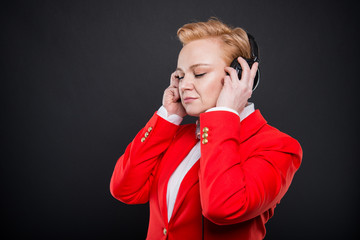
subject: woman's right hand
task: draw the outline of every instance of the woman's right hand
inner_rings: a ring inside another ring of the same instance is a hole
[[[180,117],[184,117],[187,115],[185,110],[181,102],[179,91],[179,79],[177,78],[176,71],[171,74],[170,81],[170,85],[164,92],[163,99],[162,103],[168,113],[168,116],[175,114],[179,115]]]

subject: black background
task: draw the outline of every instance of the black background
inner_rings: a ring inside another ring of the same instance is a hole
[[[230,25],[243,27],[255,36],[261,51],[261,81],[251,100],[262,113],[269,123],[296,138],[302,144],[304,155],[302,166],[295,176],[292,186],[275,211],[275,215],[267,225],[267,239],[349,239],[359,234],[358,137],[358,71],[359,39],[358,32],[359,10],[356,5],[345,1],[191,1],[13,1],[1,4],[1,213],[3,219],[2,234],[33,239],[144,239],[147,231],[148,205],[127,206],[111,197],[109,190],[109,182],[115,162],[135,135],[161,105],[163,91],[169,85],[169,76],[176,67],[177,55],[181,47],[176,37],[176,30],[185,23],[198,20],[204,21],[215,15]],[[187,118],[184,122],[193,122],[193,118]]]

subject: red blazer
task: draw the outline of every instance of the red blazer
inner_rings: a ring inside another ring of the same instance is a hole
[[[145,126],[127,147],[124,153],[117,162],[111,179],[110,188],[111,194],[117,199],[128,204],[140,204],[150,202],[150,218],[147,239],[201,239],[203,231],[205,239],[243,239],[263,239],[266,233],[265,224],[273,215],[274,209],[288,189],[295,173],[300,165],[302,157],[302,148],[296,140],[268,124],[257,109],[241,122],[238,116],[233,113],[225,111],[215,111],[200,114],[201,143],[201,158],[188,172],[181,183],[170,222],[167,219],[167,213],[166,194],[168,181],[171,175],[197,142],[195,135],[196,124],[189,124],[177,126],[161,118],[155,113]],[[204,221],[202,231],[202,214]]]

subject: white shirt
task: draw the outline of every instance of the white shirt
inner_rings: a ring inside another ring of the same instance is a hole
[[[167,188],[167,201],[168,221],[170,221],[173,210],[180,185],[182,181],[187,173],[191,168],[199,159],[201,155],[200,146],[200,140],[191,150],[185,158],[179,165],[176,169],[172,174],[169,180]],[[215,111],[228,111],[232,112],[240,117],[240,122],[248,116],[255,111],[254,104],[249,102],[248,104],[240,114],[240,116],[235,110],[225,107],[215,107],[207,110],[206,112]],[[178,125],[182,122],[183,118],[175,114],[168,116],[167,111],[164,106],[161,106],[157,113],[159,116],[172,123]]]

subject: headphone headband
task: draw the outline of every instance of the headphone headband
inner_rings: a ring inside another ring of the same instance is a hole
[[[245,58],[245,59],[250,67],[251,68],[253,64],[253,63],[258,62],[260,61],[258,51],[258,47],[254,37],[251,34],[247,33],[249,41],[251,53],[251,57],[249,58]],[[239,63],[237,58],[235,58],[230,65],[232,67],[237,71],[239,79],[241,79],[242,72],[242,68],[240,63]],[[254,91],[258,85],[260,80],[260,72],[258,68],[257,71],[256,75],[254,79],[253,89],[252,90]]]
[[[251,53],[251,58],[252,58],[254,62],[258,62],[260,61],[258,51],[258,46],[256,42],[254,37],[249,33],[247,33],[250,45]]]

